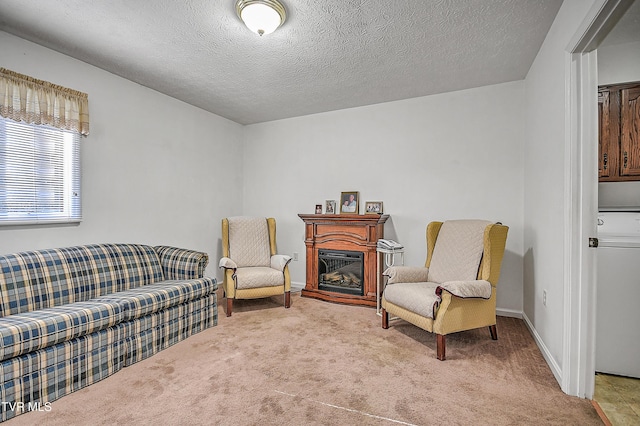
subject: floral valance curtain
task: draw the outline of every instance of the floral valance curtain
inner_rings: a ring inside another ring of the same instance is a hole
[[[85,136],[89,134],[89,124],[88,95],[84,93],[40,80],[5,69],[0,67],[0,116],[18,121],[34,124],[44,124],[61,129],[75,131]]]

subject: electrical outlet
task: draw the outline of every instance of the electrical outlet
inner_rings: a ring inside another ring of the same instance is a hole
[[[547,298],[547,294],[546,290],[543,290],[543,305],[546,306]]]
[[[299,260],[298,256],[298,252],[294,252],[293,255],[293,261],[297,261]]]

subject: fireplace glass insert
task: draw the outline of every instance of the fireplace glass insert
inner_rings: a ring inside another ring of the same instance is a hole
[[[364,255],[362,252],[329,250],[318,250],[318,289],[328,291],[357,295],[363,296],[364,292],[363,280],[364,272]]]

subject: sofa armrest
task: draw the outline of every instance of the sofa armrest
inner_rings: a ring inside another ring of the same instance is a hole
[[[291,260],[292,259],[290,256],[284,255],[275,255],[271,256],[271,268],[274,269],[278,270],[282,272]]]
[[[203,252],[167,246],[156,246],[154,249],[158,255],[162,266],[164,275],[166,280],[195,279],[204,277],[205,269],[209,261],[208,254]]]
[[[388,277],[388,284],[404,282],[428,282],[428,268],[424,267],[398,266],[393,266],[386,269],[383,273],[383,275]]]

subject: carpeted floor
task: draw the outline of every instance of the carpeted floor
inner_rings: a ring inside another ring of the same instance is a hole
[[[591,425],[602,424],[590,401],[568,396],[562,392],[522,320],[498,317],[498,341],[491,341],[488,328],[447,336],[447,361],[441,362],[435,359],[435,336],[402,321],[392,321],[389,330],[383,330],[373,308],[340,305],[292,295],[292,307],[287,310],[282,307],[280,298],[236,302],[232,318],[225,317],[223,299],[219,294],[219,324],[89,387],[53,402],[51,411],[26,413],[6,422],[7,426],[40,424],[63,425],[86,424],[137,424],[295,425],[310,424],[335,425],[458,425],[479,424],[504,425]]]

